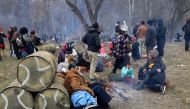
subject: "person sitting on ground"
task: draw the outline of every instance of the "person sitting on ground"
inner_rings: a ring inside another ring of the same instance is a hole
[[[81,91],[85,91],[91,94],[91,96],[97,96],[97,102],[101,109],[109,109],[109,105],[108,104],[111,100],[111,98],[102,87],[101,84],[91,84],[90,86],[89,82],[86,81],[84,77],[83,77],[85,73],[89,72],[90,63],[85,61],[84,59],[80,61],[75,65],[77,65],[76,69],[69,70],[66,75],[65,81],[64,85],[65,87],[68,91],[70,98],[74,92]]]
[[[121,73],[121,78],[123,78],[124,82],[128,83],[132,83],[132,82],[134,78],[134,70],[131,66],[131,64],[132,63],[128,62],[124,64],[126,65],[122,68]]]
[[[136,39],[135,37],[131,40],[133,40],[132,43],[133,41],[132,48],[132,57],[134,61],[142,59],[141,58],[141,54],[140,56],[139,48],[140,44],[139,43]]]
[[[177,42],[181,42],[181,40],[182,42],[181,37],[183,37],[180,33],[176,33],[176,39],[173,41]]]
[[[5,54],[4,48],[5,50],[4,38],[6,38],[6,36],[3,31],[3,29],[4,28],[0,27],[0,61],[2,61],[1,54],[1,53],[5,55],[3,56],[7,56]]]
[[[140,80],[141,80],[137,86],[136,89],[139,90],[144,89],[144,85],[148,87],[150,89],[156,91],[160,91],[162,95],[163,93],[164,95],[166,87],[165,86],[165,79],[166,77],[165,72],[166,66],[163,62],[161,57],[159,55],[157,50],[155,49],[154,49],[150,51],[147,61],[145,65],[139,69],[138,78]]]
[[[66,44],[62,44],[61,46],[61,50],[58,57],[58,64],[65,61],[65,57],[67,46]]]

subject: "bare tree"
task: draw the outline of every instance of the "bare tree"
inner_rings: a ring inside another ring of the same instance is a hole
[[[103,0],[97,0],[94,2],[90,2],[90,0],[84,0],[84,2],[86,6],[90,20],[91,25],[92,24],[96,22],[97,22],[98,18],[98,13],[100,9],[103,2]],[[80,10],[78,6],[77,5],[77,0],[71,1],[73,0],[65,0],[67,5],[70,7],[72,12],[77,16],[78,16],[79,19],[81,23],[85,29],[86,31],[88,26],[87,20],[87,18],[86,20],[83,14]],[[94,9],[92,8],[93,6],[94,4]]]
[[[173,40],[172,39],[175,33],[178,23],[184,16],[185,15],[189,12],[190,12],[190,6],[189,8],[190,2],[189,0],[172,0],[174,4],[175,9],[172,16],[171,21],[171,23],[168,23],[172,26],[169,26],[170,34],[169,32],[170,38],[169,40]]]

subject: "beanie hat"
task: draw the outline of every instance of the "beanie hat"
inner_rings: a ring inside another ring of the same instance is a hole
[[[26,27],[22,27],[19,32],[20,32],[21,35],[28,34],[28,29]]]
[[[99,24],[97,23],[95,23],[91,26],[94,27],[96,29],[100,28],[99,27]]]

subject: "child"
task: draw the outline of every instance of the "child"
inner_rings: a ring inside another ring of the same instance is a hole
[[[100,54],[100,56],[105,57],[106,57],[107,53],[106,55],[106,48],[103,42],[101,45],[101,49],[99,50]]]
[[[127,62],[125,66],[122,68],[121,72],[121,76],[124,80],[126,83],[131,83],[134,78],[134,71],[132,67],[131,68],[131,63],[129,62]]]
[[[139,45],[140,47],[139,41],[138,43],[135,37],[133,39],[132,52],[132,57],[134,61],[139,60],[140,60],[141,56],[140,58]]]

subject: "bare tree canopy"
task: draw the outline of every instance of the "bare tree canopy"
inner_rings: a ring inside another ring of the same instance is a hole
[[[87,9],[91,24],[95,23],[96,22],[97,22],[98,13],[103,2],[103,0],[97,0],[94,2],[90,2],[90,0],[84,0],[85,5]],[[84,14],[82,13],[77,5],[77,0],[71,1],[73,0],[65,0],[67,5],[71,8],[71,12],[72,10],[74,14],[77,15],[81,22],[84,28],[87,29],[88,26],[87,19],[84,18]],[[92,5],[94,5],[94,8],[92,8]]]

